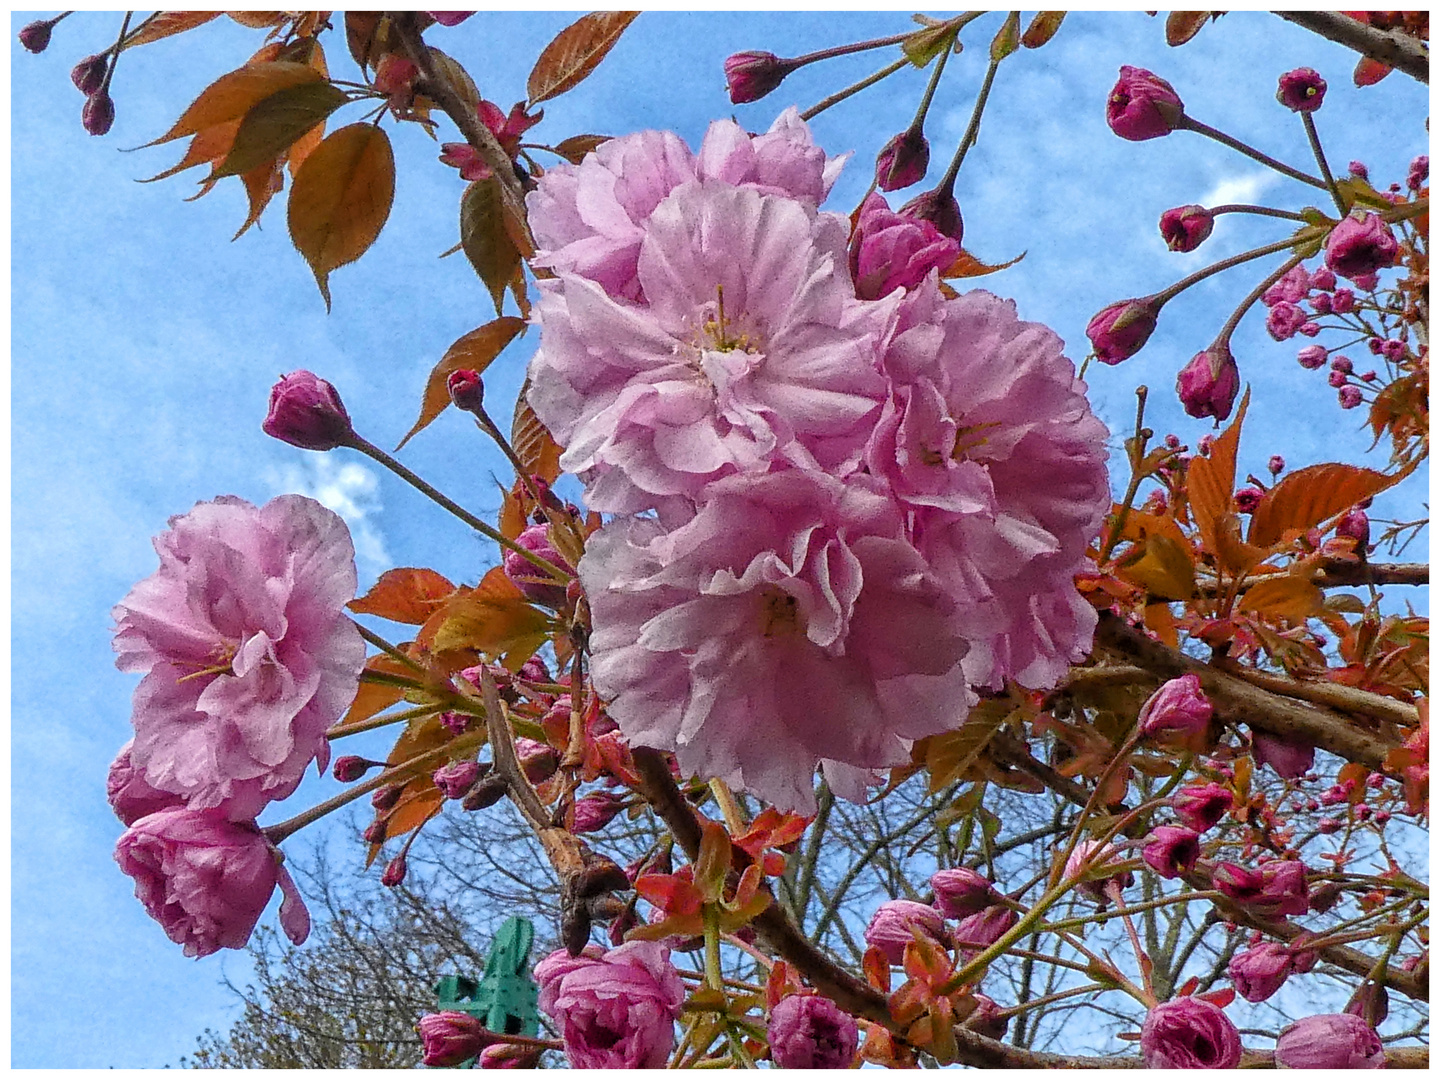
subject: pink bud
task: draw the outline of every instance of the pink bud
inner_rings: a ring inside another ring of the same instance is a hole
[[[1121,889],[1131,886],[1134,877],[1128,870],[1121,873],[1104,873],[1108,867],[1122,860],[1119,851],[1111,844],[1102,844],[1097,840],[1084,840],[1079,843],[1066,861],[1064,876],[1066,880],[1073,880],[1084,874],[1085,878],[1078,886],[1079,890],[1097,900],[1105,900],[1105,886],[1107,882],[1116,881]]]
[[[1256,767],[1268,765],[1283,779],[1296,779],[1303,775],[1312,767],[1314,760],[1314,746],[1297,739],[1286,739],[1252,729],[1252,740],[1251,755]]]
[[[971,869],[962,867],[942,870],[932,875],[930,883],[936,897],[935,906],[946,918],[959,919],[974,914],[995,903],[998,897],[991,881],[983,875]]]
[[[1239,995],[1249,1002],[1256,1003],[1266,1000],[1279,990],[1292,972],[1294,964],[1293,958],[1286,946],[1273,942],[1268,942],[1233,957],[1228,966],[1227,973]]]
[[[48,47],[52,34],[53,22],[49,20],[40,20],[29,23],[18,32],[18,38],[23,47],[31,53],[41,53]]]
[[[1357,160],[1353,160],[1349,162],[1347,167],[1350,175],[1357,177],[1368,182],[1369,178],[1369,174],[1368,167],[1362,162]]]
[[[1384,1068],[1385,1060],[1383,1045],[1371,1026],[1359,1017],[1346,1014],[1329,1014],[1308,1017],[1283,1029],[1276,1042],[1275,1061],[1280,1067],[1292,1069],[1343,1069]]]
[[[963,238],[963,220],[956,200],[950,190],[932,189],[917,196],[902,206],[898,213],[902,216],[928,222],[936,228],[938,232],[960,244]]]
[[[479,373],[471,369],[458,369],[451,372],[447,378],[447,387],[452,403],[461,410],[479,415],[483,412],[484,388]]]
[[[386,838],[386,826],[384,821],[377,820],[370,823],[362,833],[362,839],[369,844],[375,844],[382,843]]]
[[[1350,538],[1356,541],[1356,551],[1364,551],[1368,549],[1369,539],[1369,525],[1368,516],[1363,510],[1353,509],[1346,514],[1338,523],[1335,530],[1337,536]]]
[[[1309,892],[1306,877],[1306,868],[1300,862],[1275,860],[1261,866],[1262,887],[1260,895],[1253,903],[1258,908],[1281,916],[1304,915],[1309,909]]]
[[[338,781],[346,783],[353,782],[361,778],[373,767],[379,763],[354,755],[346,755],[337,758],[334,762],[332,768],[332,775]]]
[[[1229,862],[1219,862],[1212,872],[1212,885],[1230,899],[1242,904],[1252,904],[1261,897],[1265,883],[1263,876],[1259,871],[1253,871]]]
[[[960,244],[943,234],[930,222],[892,212],[881,194],[871,193],[862,205],[850,246],[850,267],[857,294],[861,299],[872,300],[887,295],[897,288],[911,289],[918,285],[934,270],[946,270],[960,253]]]
[[[475,1056],[488,1046],[498,1042],[496,1036],[485,1028],[478,1019],[466,1013],[455,1011],[448,1011],[422,1016],[417,1026],[424,1046],[424,1064],[428,1067],[454,1067]]]
[[[451,12],[443,11],[426,12],[436,23],[448,27],[456,26],[476,13],[472,11]],[[427,1061],[427,1065],[431,1063]]]
[[[381,877],[381,884],[392,888],[401,884],[404,880],[407,870],[405,855],[403,851],[393,858],[386,866]]]
[[[1202,785],[1183,788],[1172,798],[1172,806],[1183,824],[1197,833],[1204,833],[1217,824],[1233,806],[1233,795],[1228,789],[1212,782]]]
[[[1198,676],[1191,674],[1167,681],[1146,701],[1139,713],[1138,728],[1147,737],[1175,741],[1187,741],[1203,735],[1208,728],[1213,712],[1213,707],[1203,692]]]
[[[1239,376],[1238,367],[1228,347],[1218,344],[1198,354],[1178,373],[1176,384],[1177,393],[1188,415],[1197,418],[1214,417],[1218,422],[1229,418],[1239,389]]]
[[[1313,113],[1322,105],[1327,86],[1325,80],[1314,70],[1307,67],[1287,72],[1280,77],[1277,92],[1277,100],[1288,109],[1301,113]]]
[[[1404,342],[1394,339],[1383,341],[1382,348],[1382,354],[1389,360],[1393,362],[1398,362],[1403,359],[1405,351],[1405,346]]]
[[[1311,288],[1311,277],[1304,266],[1297,264],[1283,275],[1262,294],[1262,302],[1269,308],[1280,302],[1297,303],[1306,298]]]
[[[371,805],[378,812],[383,813],[393,808],[398,802],[404,790],[404,786],[400,784],[387,784],[376,789],[371,796]]]
[[[1097,359],[1106,364],[1117,364],[1140,351],[1155,329],[1160,308],[1151,297],[1121,301],[1108,306],[1092,317],[1086,329]]]
[[[1306,321],[1307,317],[1303,310],[1291,302],[1281,301],[1272,307],[1266,319],[1266,328],[1272,338],[1277,341],[1289,340]]]
[[[107,58],[101,55],[92,55],[83,59],[72,68],[71,77],[73,84],[87,97],[97,91],[103,84],[107,68]]]
[[[520,736],[515,739],[515,746],[517,757],[528,780],[533,784],[538,784],[549,778],[558,769],[559,757],[556,751],[549,745],[527,737]],[[564,696],[564,713],[569,714],[569,703],[568,696]]]
[[[858,1026],[853,1018],[843,1011],[828,998],[817,994],[790,994],[777,1003],[771,1011],[767,1032],[772,1062],[781,1069],[838,1069],[851,1067],[858,1046]]]
[[[1359,387],[1352,385],[1348,385],[1341,388],[1338,395],[1340,407],[1347,410],[1355,408],[1363,403],[1363,397]]]
[[[1180,126],[1184,118],[1184,105],[1171,85],[1148,70],[1127,65],[1121,67],[1119,79],[1109,95],[1106,107],[1106,120],[1114,133],[1127,140],[1142,141],[1166,135]]]
[[[906,900],[891,900],[880,905],[867,926],[864,935],[867,944],[882,949],[890,965],[902,964],[905,945],[914,940],[916,933],[932,939],[942,946],[948,945],[948,937],[942,916],[933,907]]]
[[[986,995],[977,993],[974,997],[976,1004],[974,1011],[964,1020],[964,1027],[987,1037],[998,1041],[1004,1038],[1009,1022],[1009,1017],[1004,1015],[999,1005]]]
[[[1285,469],[1286,465],[1285,459],[1280,455],[1276,454],[1271,456],[1267,464],[1268,471],[1274,476],[1278,476]]]
[[[265,433],[297,447],[322,451],[349,444],[355,438],[351,421],[337,392],[331,384],[308,371],[301,369],[284,376],[271,390],[268,413],[261,426]]]
[[[1142,852],[1143,860],[1164,878],[1172,879],[1192,870],[1200,854],[1199,835],[1188,828],[1169,826],[1157,826],[1147,837]]]
[[[1428,155],[1422,154],[1413,159],[1408,169],[1406,185],[1410,190],[1418,191],[1428,179]]]
[[[1329,268],[1323,266],[1311,276],[1311,284],[1314,289],[1329,292],[1334,290],[1337,282],[1335,275]]]
[[[594,792],[577,801],[574,806],[572,832],[579,834],[595,832],[604,828],[625,806],[624,798],[609,792]]]
[[[1323,365],[1326,359],[1327,351],[1323,345],[1311,345],[1298,350],[1297,359],[1302,367],[1311,370],[1317,369]]]
[[[432,775],[433,781],[447,799],[462,799],[479,777],[480,770],[477,761],[465,760],[451,763],[435,770]]]
[[[995,943],[1018,923],[1018,913],[1006,906],[997,903],[959,921],[952,935],[953,943],[966,954],[982,951]]]
[[[1265,493],[1254,487],[1247,487],[1235,492],[1234,501],[1237,511],[1242,514],[1253,514],[1263,497]]]
[[[795,61],[782,59],[770,52],[758,51],[747,51],[731,55],[724,63],[724,72],[730,99],[734,105],[756,101],[772,92],[798,66]]]
[[[373,86],[378,92],[391,96],[404,93],[410,90],[415,79],[419,72],[415,64],[406,58],[390,52],[383,56],[376,71]]]
[[[1348,216],[1331,231],[1325,242],[1325,264],[1337,274],[1355,280],[1383,268],[1393,265],[1398,251],[1398,244],[1389,226],[1375,213],[1363,212],[1356,216]]]
[[[566,598],[565,586],[554,582],[549,575],[515,551],[507,549],[503,561],[505,575],[533,602],[556,609],[564,607]],[[563,570],[571,570],[569,563],[560,555],[549,541],[547,525],[530,525],[515,538],[517,545],[537,555]]]
[[[1210,236],[1214,225],[1214,215],[1204,206],[1192,204],[1167,210],[1160,216],[1159,227],[1162,237],[1170,250],[1178,252],[1189,252],[1194,250]]]
[[[1326,379],[1332,387],[1338,389],[1348,385],[1348,377],[1346,373],[1341,371],[1336,370],[1331,372]]]
[[[1332,297],[1331,306],[1332,311],[1337,314],[1347,314],[1354,308],[1354,294],[1350,289],[1340,288],[1335,290]]]
[[[102,90],[88,96],[82,110],[82,126],[91,136],[102,136],[108,132],[113,124],[115,116],[115,109],[113,100],[108,93]]]
[[[1337,819],[1330,817],[1323,817],[1317,823],[1317,831],[1323,835],[1332,835],[1341,829],[1342,823]]]
[[[878,155],[876,165],[876,182],[880,190],[888,192],[911,186],[924,178],[928,165],[930,153],[928,141],[920,129],[910,128],[890,139]]]
[[[1321,292],[1310,298],[1311,307],[1316,314],[1321,315],[1325,315],[1331,313],[1331,298],[1329,293]]]

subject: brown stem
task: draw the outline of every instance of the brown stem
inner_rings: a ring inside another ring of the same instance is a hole
[[[1276,11],[1277,16],[1373,59],[1386,64],[1428,85],[1428,51],[1416,40],[1397,32],[1379,30],[1339,12],[1317,11]]]
[[[1418,712],[1415,706],[1386,696],[1328,681],[1300,681],[1281,675],[1245,668],[1229,658],[1215,661],[1221,669],[1253,685],[1269,692],[1383,720],[1408,728],[1418,723]]]
[[[1424,563],[1366,564],[1334,561],[1323,564],[1321,575],[1314,582],[1321,587],[1380,585],[1428,586],[1430,582],[1429,565]]]

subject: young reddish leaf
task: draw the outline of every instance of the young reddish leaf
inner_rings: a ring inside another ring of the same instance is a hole
[[[466,69],[458,61],[431,45],[428,49],[433,67],[439,77],[449,84],[460,99],[472,109],[477,108],[481,99],[480,92]]]
[[[1239,601],[1239,610],[1255,612],[1271,618],[1282,619],[1297,625],[1319,612],[1324,598],[1319,588],[1302,578],[1292,576],[1264,579],[1246,591]]]
[[[283,184],[283,174],[280,170],[278,158],[261,162],[241,175],[241,179],[247,194],[249,207],[246,219],[231,240],[237,239],[256,223],[271,200]],[[207,183],[214,184],[216,176],[213,172]]]
[[[1358,87],[1373,85],[1388,76],[1393,68],[1383,62],[1367,57],[1362,57],[1358,62],[1354,71],[1353,78],[1354,84]]]
[[[993,699],[984,701],[972,708],[958,730],[932,737],[926,752],[926,766],[929,772],[929,792],[935,793],[962,777],[1002,726],[1012,710],[1008,701],[1003,699]]]
[[[1239,516],[1233,512],[1222,515],[1216,525],[1213,551],[1221,566],[1238,576],[1248,574],[1263,561],[1269,549],[1246,544],[1241,536]]]
[[[604,58],[639,12],[603,11],[587,14],[563,30],[547,45],[538,58],[527,80],[528,104],[532,106],[568,91],[589,75]]]
[[[956,259],[940,276],[947,278],[963,278],[984,276],[1002,271],[1016,264],[1025,257],[1026,252],[1001,264],[995,265],[986,264],[969,253],[962,249]]]
[[[421,625],[456,591],[455,586],[438,572],[425,568],[396,568],[385,572],[364,596],[350,602],[347,606],[352,612],[372,615],[406,624]]]
[[[1339,463],[1326,463],[1306,467],[1289,474],[1265,494],[1252,514],[1248,537],[1249,544],[1269,547],[1279,542],[1289,530],[1306,531],[1347,510],[1356,504],[1389,488],[1400,478],[1372,470]]]
[[[560,474],[559,461],[562,451],[549,432],[534,413],[526,400],[529,385],[528,378],[517,400],[512,422],[511,445],[527,471],[533,475],[538,475],[548,483],[553,483]]]
[[[1119,568],[1117,572],[1122,579],[1143,586],[1151,596],[1166,600],[1179,601],[1189,600],[1195,593],[1195,576],[1193,563],[1186,547],[1167,536],[1157,533],[1146,536],[1143,556]]]
[[[1233,1002],[1236,996],[1236,992],[1233,988],[1227,987],[1217,990],[1209,991],[1195,996],[1223,1009]]]
[[[1067,12],[1061,11],[1040,11],[1035,15],[1021,37],[1021,44],[1027,48],[1038,48],[1049,42],[1058,30]]]
[[[138,29],[125,39],[122,49],[137,47],[193,29],[218,17],[219,11],[158,11]]]
[[[1173,47],[1182,45],[1192,39],[1212,16],[1219,13],[1205,12],[1188,12],[1174,11],[1167,16],[1165,32],[1167,44]]]
[[[361,681],[356,697],[341,721],[339,727],[368,719],[401,700],[405,693],[403,688],[386,684]],[[396,675],[407,675],[413,677],[415,673],[388,655],[381,653],[368,658],[364,667],[365,672],[380,672]]]
[[[702,827],[702,838],[699,853],[694,865],[694,882],[707,902],[717,901],[722,897],[724,883],[731,865],[731,843],[729,835],[723,825],[713,821],[705,821]]]
[[[1007,16],[1002,26],[993,39],[990,46],[990,56],[992,61],[998,62],[1017,51],[1019,47],[1019,11],[1011,11]]]
[[[522,319],[506,316],[490,322],[464,335],[450,346],[442,358],[432,370],[428,378],[418,419],[396,447],[397,452],[416,434],[433,422],[451,403],[447,382],[448,375],[459,369],[472,369],[481,373],[516,336],[524,331],[526,324]]]
[[[145,145],[152,146],[197,133],[218,124],[242,119],[256,104],[273,94],[293,86],[321,81],[322,76],[308,64],[277,61],[266,63],[252,63],[223,76],[204,90],[165,134]]]
[[[227,11],[226,13],[234,22],[251,29],[262,29],[272,26],[277,25],[285,19],[287,13],[276,11]]]
[[[785,997],[798,992],[802,989],[802,984],[788,963],[782,960],[775,960],[768,974],[766,984],[766,1008],[769,1012]]]
[[[246,173],[263,163],[272,162],[304,135],[323,123],[329,115],[349,100],[344,92],[328,82],[309,82],[286,88],[268,96],[250,109],[243,119],[226,158],[212,175],[216,178]]]
[[[563,157],[572,164],[580,164],[586,155],[611,138],[610,136],[590,134],[582,134],[569,137],[553,147],[556,153]]]
[[[1191,976],[1183,985],[1176,990],[1175,997],[1187,997],[1192,995],[1199,986],[1199,978],[1196,976]]]
[[[346,10],[344,17],[346,43],[352,57],[361,68],[374,67],[374,61],[386,50],[383,46],[388,35],[381,30],[388,30],[388,20],[382,11],[352,11]]]
[[[862,969],[868,982],[874,987],[884,993],[889,993],[891,984],[891,969],[885,954],[879,947],[872,945],[867,947],[862,960]]]
[[[460,227],[461,245],[477,274],[490,292],[497,314],[502,312],[505,292],[521,262],[520,252],[506,227],[502,193],[499,181],[493,176],[470,184],[463,195],[460,210]]]
[[[373,124],[359,123],[342,128],[327,137],[310,155],[296,175],[288,206],[288,221],[292,241],[310,265],[326,304],[330,308],[328,277],[331,271],[360,257],[375,241],[388,218],[393,200],[395,175],[393,153],[388,135]]]
[[[1143,613],[1144,626],[1161,641],[1173,649],[1179,648],[1178,635],[1174,615],[1168,603],[1152,603],[1145,606]]]
[[[139,182],[146,183],[160,180],[201,164],[219,162],[227,155],[241,124],[242,120],[233,120],[204,129],[194,136],[180,162],[156,175]],[[211,178],[205,185],[206,191],[215,181]]]
[[[499,566],[488,572],[476,589],[452,598],[427,621],[419,636],[423,640],[428,636],[435,651],[467,648],[502,656],[507,669],[516,670],[545,642],[551,628],[551,618],[526,602],[524,597]]]
[[[1208,457],[1197,455],[1192,459],[1187,471],[1187,492],[1191,509],[1206,549],[1212,553],[1218,553],[1218,538],[1220,520],[1231,511],[1236,452],[1241,428],[1249,400],[1248,387],[1233,422],[1215,442]]]

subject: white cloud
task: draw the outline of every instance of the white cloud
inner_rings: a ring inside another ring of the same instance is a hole
[[[395,565],[386,549],[384,536],[372,519],[378,517],[382,509],[377,477],[371,470],[356,462],[340,462],[327,455],[307,455],[302,464],[288,464],[278,471],[267,470],[266,480],[277,493],[299,493],[314,499],[340,516],[350,528],[363,578],[374,575]]]
[[[1199,205],[1211,207],[1229,204],[1255,204],[1261,195],[1276,182],[1280,179],[1279,174],[1266,170],[1220,180],[1215,186],[1198,200]]]

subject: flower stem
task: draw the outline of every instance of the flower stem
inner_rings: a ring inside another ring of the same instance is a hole
[[[1318,188],[1325,189],[1326,185],[1324,181],[1286,165],[1241,141],[1185,114],[1178,126],[1210,138],[1227,146],[1289,177]]]
[[[992,58],[989,64],[976,100],[969,123],[950,165],[936,189],[944,194],[951,194],[956,177],[966,155],[977,140],[982,115],[987,103],[1000,60]]]
[[[907,30],[907,32],[886,37],[823,49],[794,58],[790,62],[796,67],[823,60],[902,43],[916,32]]]
[[[1240,304],[1232,314],[1217,336],[1216,343],[1228,344],[1231,336],[1246,312],[1256,303],[1271,286],[1302,261],[1303,257],[1295,254],[1275,271],[1255,287]]]
[[[1212,216],[1228,213],[1246,213],[1302,222],[1306,221],[1303,215],[1296,212],[1248,204],[1227,204],[1209,209]]]
[[[1347,214],[1347,209],[1339,191],[1322,148],[1312,114],[1305,112],[1300,115],[1314,155],[1326,185],[1342,218]]]
[[[946,41],[946,44],[938,56],[936,66],[928,83],[909,129],[912,132],[918,133],[923,131],[924,121],[939,82],[953,49],[954,42],[958,36],[959,27]]]
[[[827,109],[866,88],[886,78],[910,64],[909,58],[903,56],[897,60],[869,76],[831,95],[800,114],[800,119],[808,121]]]
[[[126,11],[124,16],[120,33],[115,43],[111,48],[114,54],[107,68],[103,82],[97,94],[107,94],[116,68],[118,64],[118,58],[123,46],[130,22],[134,12]]]
[[[1302,238],[1293,237],[1232,256],[1194,273],[1178,281],[1153,297],[1157,304],[1164,304],[1184,290],[1215,274],[1261,257],[1290,249]]]

